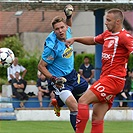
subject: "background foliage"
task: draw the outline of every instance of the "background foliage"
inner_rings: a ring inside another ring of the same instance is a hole
[[[23,47],[23,45],[21,41],[20,41],[18,36],[13,36],[11,37],[6,37],[4,40],[0,41],[0,47],[5,47],[11,49],[14,53],[16,57],[22,57],[20,58],[27,56],[28,56],[28,52],[26,52],[26,51]]]
[[[94,67],[95,65],[95,54],[89,54],[86,53],[82,54],[78,54],[75,56],[74,63],[74,67],[78,73],[78,70],[80,66],[83,62],[85,56],[88,56],[90,58],[90,62]]]

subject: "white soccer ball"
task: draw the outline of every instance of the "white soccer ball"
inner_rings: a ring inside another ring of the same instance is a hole
[[[72,4],[71,6],[70,4],[65,7],[65,12],[67,16],[71,16],[73,12],[73,9],[74,11]]]
[[[0,48],[0,67],[4,67],[9,66],[13,63],[15,57],[13,51],[11,49],[7,48]]]

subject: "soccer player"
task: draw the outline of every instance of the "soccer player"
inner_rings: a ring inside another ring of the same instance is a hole
[[[71,5],[67,5],[64,10],[66,17],[66,21],[61,17],[55,17],[52,22],[53,31],[50,33],[46,39],[44,46],[44,50],[42,54],[42,58],[39,63],[38,66],[39,71],[45,75],[52,83],[49,87],[49,89],[53,89],[56,95],[57,100],[53,99],[52,103],[55,107],[55,112],[58,117],[60,114],[60,107],[61,107],[65,104],[67,105],[70,111],[70,121],[73,128],[75,130],[77,111],[77,100],[79,97],[79,95],[83,94],[87,89],[88,88],[88,84],[85,79],[82,78],[74,69],[74,59],[73,48],[71,45],[68,49],[65,44],[66,39],[72,38],[71,37],[71,30],[70,26],[72,25],[72,12],[73,8]]]
[[[103,133],[103,131],[104,117],[106,113],[111,107],[115,96],[120,92],[121,92],[124,86],[126,73],[127,65],[128,60],[130,53],[133,53],[133,38],[123,27],[123,21],[124,17],[122,11],[118,9],[111,9],[107,12],[106,17],[106,19],[105,24],[107,28],[107,30],[101,34],[95,37],[85,36],[87,37],[75,37],[68,40],[66,42],[67,47],[68,47],[75,42],[84,43],[82,44],[89,45],[95,45],[99,43],[103,45],[102,58],[102,69],[100,77],[100,79],[93,84],[80,98],[78,102],[78,110],[76,126],[76,133],[84,133],[85,128],[89,118],[89,103],[93,103],[92,125],[91,132],[92,133]]]

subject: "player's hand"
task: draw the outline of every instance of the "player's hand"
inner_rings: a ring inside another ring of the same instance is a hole
[[[64,83],[67,81],[64,77],[60,77],[58,78],[54,76],[53,76],[50,78],[52,82],[56,85],[57,88],[62,88]]]
[[[65,44],[68,49],[74,42],[75,41],[74,38],[73,38],[66,40]]]
[[[69,4],[65,6],[64,10],[65,16],[66,14],[67,19],[70,19],[72,15],[74,9],[72,5],[70,4]]]

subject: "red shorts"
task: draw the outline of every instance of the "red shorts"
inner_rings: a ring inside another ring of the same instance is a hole
[[[125,81],[126,80],[115,77],[110,76],[106,76],[101,78],[90,87],[90,90],[96,95],[100,102],[106,103],[105,102],[109,104],[109,108],[113,107],[112,106],[113,101],[116,95],[117,94],[122,91],[124,87]]]

